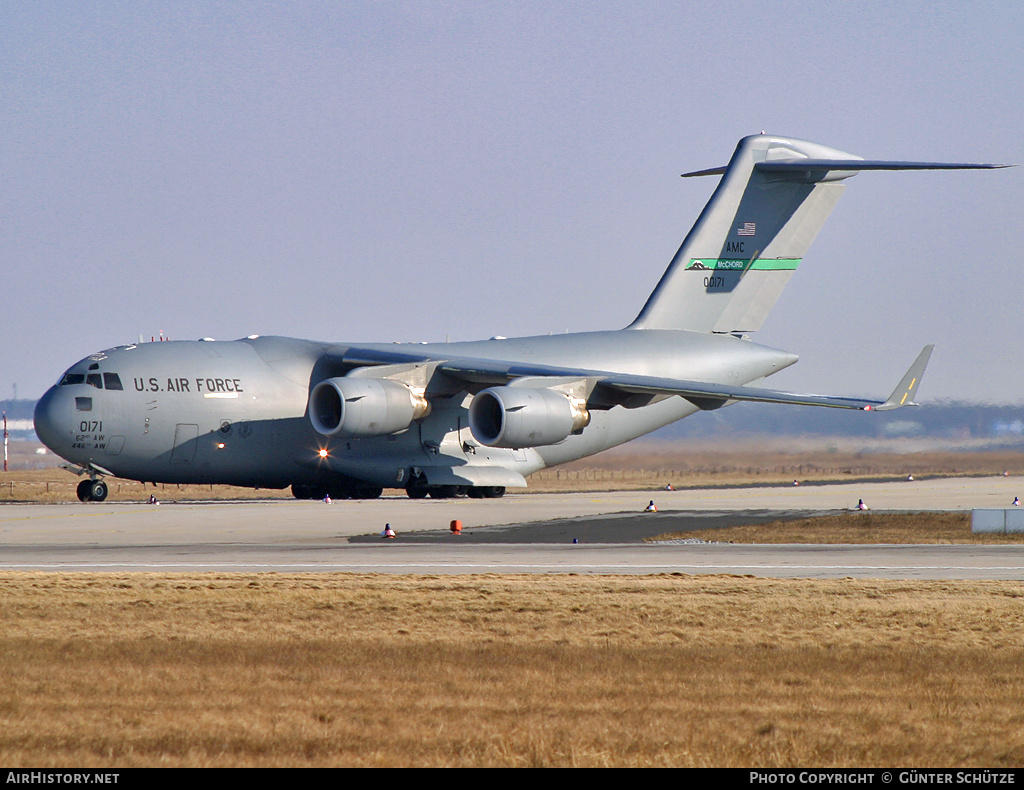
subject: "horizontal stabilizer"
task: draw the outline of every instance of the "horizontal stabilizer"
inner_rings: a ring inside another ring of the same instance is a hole
[[[844,171],[878,171],[996,169],[1012,167],[1016,165],[999,163],[961,163],[844,159],[820,159],[801,158],[797,159],[769,161],[755,163],[755,169],[762,172],[815,171],[839,170]],[[684,178],[708,176],[718,176],[726,174],[727,165],[680,174]]]
[[[682,174],[681,177],[687,178],[692,177],[712,176],[723,175],[727,171],[727,166],[720,166],[722,167],[711,168]]]
[[[755,169],[764,172],[776,172],[822,170],[861,171],[941,170],[994,169],[1013,167],[1009,164],[927,162],[843,159],[811,159],[810,158],[759,162],[755,164]]]

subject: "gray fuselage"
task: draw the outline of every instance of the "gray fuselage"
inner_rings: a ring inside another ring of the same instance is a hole
[[[38,403],[34,424],[41,440],[58,455],[87,470],[136,480],[171,483],[210,483],[275,488],[341,478],[380,487],[405,487],[410,475],[424,471],[436,481],[460,467],[494,472],[493,482],[502,484],[502,469],[524,476],[543,468],[584,457],[623,443],[698,411],[694,404],[679,396],[655,398],[633,409],[620,406],[594,411],[589,425],[579,434],[548,446],[511,449],[484,446],[475,441],[468,424],[468,407],[477,388],[464,384],[428,389],[430,414],[395,434],[365,438],[326,437],[315,431],[306,413],[311,389],[320,381],[352,371],[336,362],[351,350],[443,360],[453,357],[578,368],[741,385],[757,381],[795,362],[796,356],[732,336],[673,330],[623,330],[442,344],[333,344],[278,337],[256,337],[234,341],[159,342],[118,347],[91,355],[72,366]]]

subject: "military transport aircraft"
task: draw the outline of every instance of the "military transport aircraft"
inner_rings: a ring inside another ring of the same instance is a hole
[[[747,337],[761,325],[839,197],[845,179],[863,170],[978,169],[1005,165],[869,161],[813,142],[763,134],[742,138],[728,166],[685,174],[723,178],[635,321],[622,330],[437,344],[350,344],[255,336],[228,342],[168,342],[125,345],[96,353],[72,365],[36,406],[35,427],[39,438],[84,478],[77,488],[81,501],[104,501],[108,475],[147,482],[228,484],[265,488],[291,487],[296,498],[377,498],[385,487],[405,489],[410,497],[500,497],[508,487],[525,487],[528,474],[611,448],[692,414],[741,400],[883,411],[911,404],[932,348],[926,346],[891,395],[883,401],[784,393],[750,385],[798,361],[796,355],[756,344]]]

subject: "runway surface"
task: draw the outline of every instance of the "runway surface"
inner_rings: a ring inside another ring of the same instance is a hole
[[[511,495],[499,500],[410,500],[404,497],[333,503],[282,500],[148,505],[122,503],[0,506],[0,570],[96,571],[470,573],[721,573],[772,577],[942,579],[1024,579],[1024,546],[767,546],[671,543],[645,544],[642,539],[665,532],[708,528],[850,509],[861,497],[875,510],[962,510],[978,507],[1005,507],[1024,490],[1023,479],[998,477],[891,483],[666,491]],[[391,523],[399,538],[385,541],[378,536],[385,523]],[[453,536],[447,528],[452,519],[463,521],[463,535]],[[655,514],[641,512],[652,497],[660,510]]]

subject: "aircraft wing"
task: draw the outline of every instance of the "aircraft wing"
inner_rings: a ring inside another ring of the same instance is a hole
[[[452,377],[473,383],[504,384],[519,378],[591,378],[598,387],[626,394],[659,395],[677,395],[691,400],[702,409],[714,409],[730,401],[743,401],[883,411],[914,404],[913,400],[933,348],[931,344],[922,350],[901,381],[886,401],[810,394],[798,394],[756,387],[740,386],[591,370],[484,360],[454,359],[440,363],[437,369]]]
[[[920,353],[892,393],[884,400],[792,393],[764,388],[687,380],[540,364],[459,357],[439,360],[430,356],[352,347],[334,359],[353,367],[381,367],[382,371],[393,365],[433,363],[438,371],[456,380],[475,385],[507,385],[521,378],[523,386],[543,387],[549,382],[552,386],[568,380],[589,379],[594,389],[603,391],[597,400],[612,405],[636,395],[660,396],[680,396],[692,401],[702,409],[715,409],[730,401],[745,401],[877,411],[884,411],[915,404],[913,400],[934,346],[929,344]]]
[[[716,408],[728,401],[745,401],[851,409],[885,411],[908,405],[916,405],[913,400],[933,348],[930,344],[925,347],[889,397],[883,401],[869,399],[790,393],[757,387],[724,385],[637,376],[610,375],[600,380],[599,385],[625,392],[651,394],[675,394],[694,401],[700,408]]]
[[[885,400],[791,393],[764,388],[675,379],[578,368],[470,358],[454,358],[443,360],[362,349],[349,349],[344,356],[345,363],[355,366],[384,366],[409,362],[434,363],[437,370],[454,379],[477,385],[505,385],[520,379],[530,379],[529,385],[543,387],[548,379],[552,385],[568,379],[590,379],[593,385],[606,391],[603,399],[613,405],[618,399],[614,395],[677,395],[691,400],[703,409],[714,409],[730,401],[743,401],[883,411],[914,404],[913,400],[933,348],[931,344],[925,347],[890,396]]]

